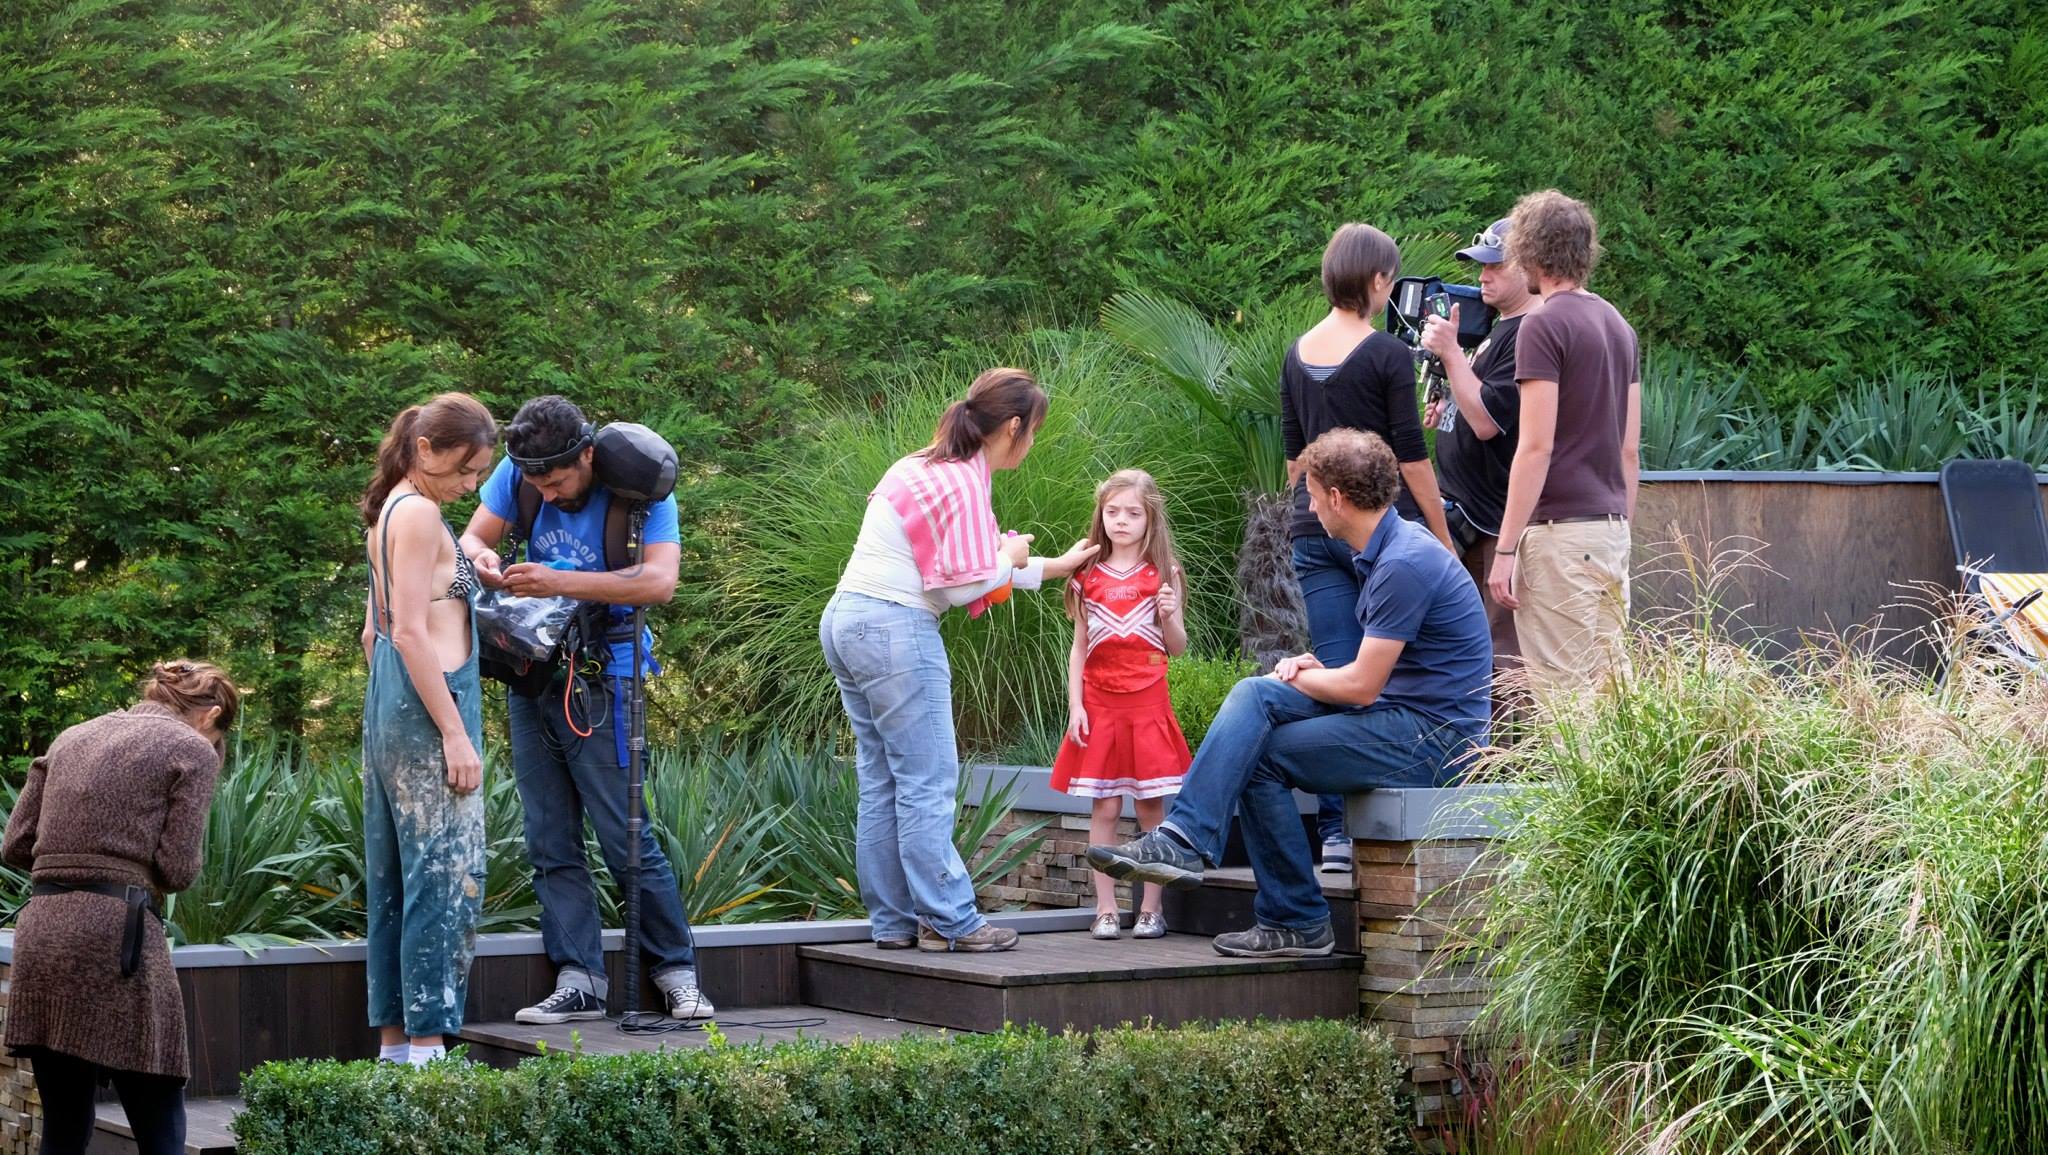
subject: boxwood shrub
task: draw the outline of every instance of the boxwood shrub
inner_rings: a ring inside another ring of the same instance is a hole
[[[868,1152],[908,1155],[1143,1153],[1147,1155],[1318,1152],[1370,1155],[1405,1149],[1395,1058],[1386,1039],[1353,1023],[1325,1021],[1049,1034],[1037,1029],[968,1036],[937,1034],[845,1044],[798,1040],[773,1046],[724,1044],[623,1055],[555,1054],[507,1070],[451,1061],[420,1071],[390,1064],[301,1061],[266,1064],[243,1079],[246,1108],[234,1124],[241,1155],[646,1155],[675,1153],[845,1155]]]

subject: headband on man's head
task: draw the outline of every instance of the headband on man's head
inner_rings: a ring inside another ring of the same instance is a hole
[[[573,463],[582,452],[594,443],[594,431],[592,425],[586,421],[580,427],[578,437],[565,449],[544,457],[523,457],[508,454],[524,476],[543,475]]]

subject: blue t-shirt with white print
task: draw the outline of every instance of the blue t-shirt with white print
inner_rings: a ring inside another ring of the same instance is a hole
[[[544,564],[563,560],[579,571],[601,572],[606,569],[604,554],[605,522],[612,496],[609,490],[595,482],[583,507],[571,513],[545,501],[540,504],[526,548],[526,560]],[[522,473],[510,459],[502,459],[480,490],[481,504],[509,525],[516,523]],[[680,543],[678,513],[672,496],[649,506],[641,538],[643,544]],[[614,642],[607,671],[621,676],[632,667],[631,642]],[[645,670],[651,676],[661,671],[653,656],[653,635],[644,629]],[[614,624],[630,620],[632,607],[612,607]]]

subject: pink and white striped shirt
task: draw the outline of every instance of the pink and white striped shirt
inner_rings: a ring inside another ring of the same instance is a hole
[[[919,453],[894,464],[874,490],[855,549],[838,588],[907,606],[923,606],[935,614],[964,603],[975,617],[986,611],[991,595],[1007,586],[1032,590],[1042,583],[1042,561],[1035,559],[1028,568],[1013,571],[1000,552],[1001,536],[991,504],[990,471],[983,456],[959,462],[929,462]]]

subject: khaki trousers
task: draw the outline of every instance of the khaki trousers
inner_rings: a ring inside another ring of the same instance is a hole
[[[1515,628],[1531,688],[1541,694],[1564,690],[1602,688],[1611,677],[1628,672],[1623,641],[1630,600],[1630,527],[1624,519],[1533,524],[1524,533],[1517,548],[1516,593],[1522,605],[1515,613]]]

